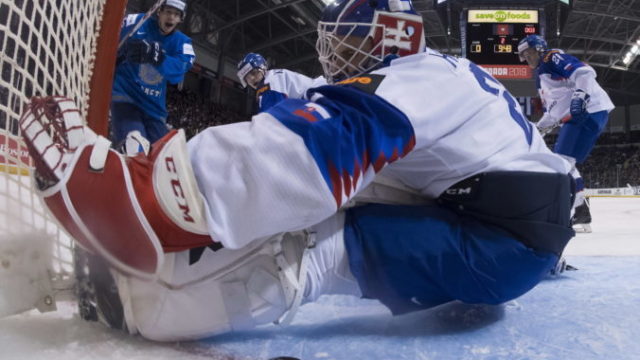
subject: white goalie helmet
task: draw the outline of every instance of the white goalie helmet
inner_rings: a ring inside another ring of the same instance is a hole
[[[316,48],[327,82],[332,83],[373,70],[387,63],[394,58],[414,54],[425,50],[425,39],[422,18],[414,9],[410,0],[338,0],[326,7],[318,24],[318,37]]]

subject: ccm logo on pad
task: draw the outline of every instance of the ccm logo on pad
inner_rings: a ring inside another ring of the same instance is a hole
[[[170,173],[176,175],[170,178],[170,185],[174,195],[178,207],[182,213],[183,219],[188,222],[195,223],[195,221],[190,214],[190,210],[188,202],[185,196],[183,188],[178,174],[176,165],[173,157],[166,157],[165,162],[166,170]]]
[[[446,194],[451,195],[466,195],[471,194],[472,190],[471,186],[466,188],[450,188],[446,190],[445,191]]]

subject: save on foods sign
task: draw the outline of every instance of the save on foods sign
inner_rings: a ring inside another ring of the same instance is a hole
[[[468,10],[468,22],[471,23],[538,23],[538,10]]]

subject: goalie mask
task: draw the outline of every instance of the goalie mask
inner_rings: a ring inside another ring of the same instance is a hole
[[[338,81],[376,69],[396,57],[409,55],[424,51],[425,47],[425,42],[422,18],[414,9],[410,0],[338,0],[326,7],[318,24],[318,40],[316,44],[316,49],[326,78],[329,83]]]

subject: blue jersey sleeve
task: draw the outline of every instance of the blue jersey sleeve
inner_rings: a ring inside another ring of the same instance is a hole
[[[195,59],[195,55],[191,41],[187,36],[181,35],[178,39],[173,41],[173,43],[163,44],[169,46],[163,47],[165,54],[165,59],[159,67],[158,65],[158,70],[170,84],[176,84],[180,82],[184,79],[184,75],[192,66]]]
[[[574,56],[564,53],[559,50],[550,50],[542,57],[541,65],[539,70],[540,74],[547,73],[551,75],[552,79],[568,79],[576,69],[577,69],[586,65]]]
[[[272,115],[285,126],[303,139],[306,147],[309,151],[334,197],[338,206],[344,203],[343,194],[349,199],[360,189],[367,185],[363,175],[370,169],[377,173],[384,167],[409,153],[415,147],[415,137],[413,128],[406,115],[383,99],[375,95],[368,94],[349,86],[324,86],[313,90],[322,95],[315,103],[298,99],[287,99],[265,111]],[[364,180],[359,185],[360,178]]]

